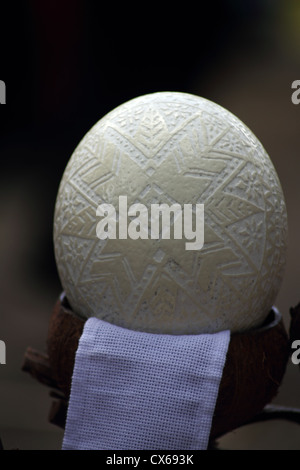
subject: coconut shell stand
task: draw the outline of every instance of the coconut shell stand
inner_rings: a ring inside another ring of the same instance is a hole
[[[300,423],[300,409],[275,406],[270,404],[276,394],[284,376],[291,351],[291,340],[300,338],[300,304],[296,307],[290,309],[291,319],[289,334],[285,328],[280,314],[275,307],[270,312],[263,325],[259,328],[240,333],[232,334],[230,341],[212,424],[210,437],[211,447],[214,447],[217,438],[241,426],[256,422],[274,419],[283,419]],[[50,395],[55,399],[52,404],[48,418],[50,422],[64,429],[76,351],[79,339],[83,331],[84,321],[73,314],[66,297],[63,293],[54,307],[49,323],[47,346],[47,353],[42,353],[28,347],[25,353],[22,370],[31,374],[35,379],[51,388]]]

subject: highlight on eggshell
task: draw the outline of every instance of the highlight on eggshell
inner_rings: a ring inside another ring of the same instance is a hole
[[[159,92],[135,98],[121,105],[99,120],[84,137],[71,156],[62,178],[57,197],[54,219],[54,243],[57,268],[64,291],[75,314],[83,318],[94,316],[125,328],[154,333],[179,334],[212,333],[227,329],[233,332],[248,330],[262,324],[276,299],[281,283],[286,259],[287,239],[287,213],[282,189],[274,167],[262,144],[240,120],[224,108],[202,97],[180,92]]]

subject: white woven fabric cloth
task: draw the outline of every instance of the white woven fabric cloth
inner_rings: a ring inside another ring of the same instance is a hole
[[[212,420],[230,338],[230,331],[225,331],[214,334],[192,335],[177,335],[155,334],[133,331],[119,327],[95,318],[91,318],[86,321],[76,354],[65,430],[62,449],[69,450],[200,450],[207,449]]]

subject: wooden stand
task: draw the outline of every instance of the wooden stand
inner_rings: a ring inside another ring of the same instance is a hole
[[[291,351],[291,340],[300,338],[300,304],[290,310],[292,319],[289,334],[285,330],[280,313],[274,308],[270,312],[264,324],[259,328],[241,333],[232,334],[228,350],[211,429],[211,441],[245,424],[272,419],[286,419],[300,424],[300,410],[283,407],[276,407],[269,404],[275,396],[282,381]],[[49,328],[47,344],[47,354],[36,351],[30,347],[26,350],[22,370],[29,373],[37,380],[52,389],[50,394],[55,399],[50,410],[49,417],[50,422],[64,428],[76,351],[78,346],[78,342],[84,328],[84,321],[74,315],[64,295],[62,295],[55,305],[49,324]]]

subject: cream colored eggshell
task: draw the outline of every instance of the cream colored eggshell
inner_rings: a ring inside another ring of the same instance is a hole
[[[173,92],[160,92],[139,97],[121,105],[101,119],[85,136],[73,153],[63,176],[57,198],[54,220],[54,243],[57,266],[63,288],[74,311],[84,318],[95,316],[112,323],[132,329],[157,333],[183,334],[210,333],[228,329],[233,332],[249,329],[262,323],[276,298],[281,282],[285,263],[287,239],[287,216],[283,194],[275,169],[260,142],[242,122],[228,111],[216,104],[203,98],[189,94]],[[150,207],[152,202],[204,204],[204,247],[197,251],[185,251],[185,240],[99,240],[96,235],[97,216],[96,209],[99,204],[108,203],[117,208],[119,195],[128,195],[128,205],[138,202]]]

